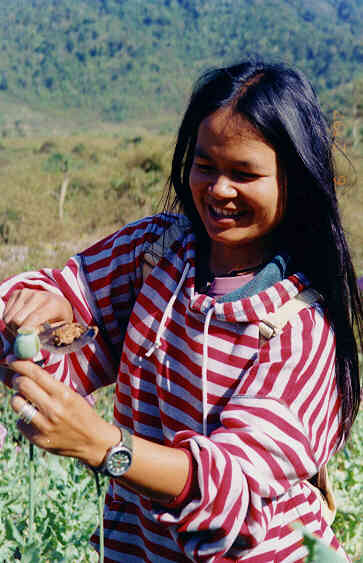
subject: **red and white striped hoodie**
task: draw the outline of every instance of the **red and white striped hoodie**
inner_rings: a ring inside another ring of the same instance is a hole
[[[167,506],[136,494],[112,481],[106,495],[105,518],[105,562],[218,562],[237,561],[253,563],[302,562],[307,553],[300,531],[290,525],[299,522],[343,554],[333,533],[322,515],[320,501],[306,482],[335,453],[338,443],[340,407],[335,377],[335,343],[334,334],[321,306],[317,303],[301,311],[285,327],[281,333],[260,346],[258,323],[308,286],[308,282],[300,272],[280,280],[248,297],[240,297],[237,291],[221,301],[197,292],[195,285],[195,237],[188,223],[179,226],[178,217],[170,215],[146,218],[123,228],[70,260],[63,271],[43,270],[17,276],[2,283],[1,294],[5,302],[13,290],[28,287],[61,293],[72,303],[76,320],[98,325],[100,330],[97,342],[64,359],[48,358],[48,370],[84,395],[103,385],[116,381],[114,423],[131,429],[138,436],[167,446],[187,449],[192,460],[189,480],[182,494]],[[174,225],[177,234],[147,278],[143,281],[143,259],[168,225]]]

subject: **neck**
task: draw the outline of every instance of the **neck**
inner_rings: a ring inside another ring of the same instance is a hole
[[[255,248],[248,252],[251,249],[243,248],[233,248],[229,249],[225,247],[217,248],[212,241],[212,246],[209,261],[209,269],[214,275],[219,277],[231,275],[236,275],[260,269],[271,257],[274,253],[270,249],[266,247],[259,252]]]
[[[222,276],[220,274],[212,272],[215,277],[232,277],[241,275],[246,274],[256,273],[263,268],[263,267],[266,263],[267,262],[263,262],[261,263],[251,267],[238,269],[233,269]]]

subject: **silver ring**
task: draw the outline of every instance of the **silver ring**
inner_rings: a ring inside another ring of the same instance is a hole
[[[35,415],[36,415],[38,411],[37,409],[33,404],[26,402],[22,407],[19,412],[19,416],[18,419],[23,421],[24,423],[29,424],[30,424]]]

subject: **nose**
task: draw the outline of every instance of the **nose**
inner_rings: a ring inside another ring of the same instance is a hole
[[[232,185],[229,179],[223,176],[219,176],[214,182],[210,184],[208,188],[208,192],[213,195],[214,198],[219,199],[224,199],[228,198],[229,199],[238,197],[238,192],[236,188]]]

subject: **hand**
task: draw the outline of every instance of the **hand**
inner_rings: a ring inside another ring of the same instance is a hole
[[[87,402],[87,401],[64,384],[57,381],[43,369],[30,361],[15,361],[8,365],[10,369],[16,373],[13,377],[12,383],[17,392],[11,399],[11,406],[18,414],[26,401],[31,402],[38,410],[29,425],[22,421],[17,422],[19,429],[31,442],[48,451],[59,455],[75,457],[92,466],[97,466],[101,464],[108,449],[120,441],[120,432],[117,427],[103,420]]]
[[[60,321],[71,322],[73,319],[73,313],[71,305],[64,297],[45,291],[26,289],[21,289],[13,292],[8,301],[4,310],[3,317],[3,321],[11,329],[15,331],[20,328],[37,328],[46,322],[53,322]]]

